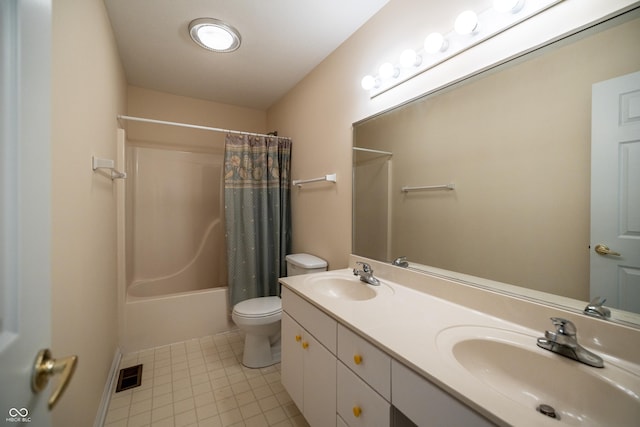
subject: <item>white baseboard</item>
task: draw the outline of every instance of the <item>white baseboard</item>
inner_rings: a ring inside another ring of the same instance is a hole
[[[100,404],[97,413],[96,418],[94,423],[94,427],[103,427],[107,414],[109,403],[117,380],[118,370],[122,356],[120,348],[118,347],[115,352],[111,367],[107,379]]]

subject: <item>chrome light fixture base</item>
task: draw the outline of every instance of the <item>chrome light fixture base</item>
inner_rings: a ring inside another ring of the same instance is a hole
[[[231,52],[236,50],[240,47],[241,41],[240,33],[232,26],[223,21],[212,18],[199,18],[190,22],[189,27],[189,32],[191,39],[204,49],[216,52]]]

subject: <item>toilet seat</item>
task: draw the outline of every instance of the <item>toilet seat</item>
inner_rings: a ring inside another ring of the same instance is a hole
[[[282,311],[282,306],[281,299],[276,296],[272,296],[268,297],[264,297],[254,298],[242,301],[234,306],[233,310],[233,314],[240,317],[249,319],[264,318],[276,315],[280,315]]]

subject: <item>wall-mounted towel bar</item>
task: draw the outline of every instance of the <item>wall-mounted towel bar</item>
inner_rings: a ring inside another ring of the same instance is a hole
[[[407,186],[402,187],[401,190],[403,192],[419,191],[442,190],[454,190],[455,188],[455,184],[453,183],[452,183],[444,185],[426,186],[411,187]]]
[[[115,169],[115,164],[114,160],[110,159],[98,158],[92,155],[92,170],[95,171],[99,169],[106,169],[110,171],[110,176],[112,180],[119,179],[126,179],[126,172],[121,172]]]
[[[373,149],[364,148],[360,147],[352,147],[353,150],[377,154],[392,156],[394,154],[391,152]]]
[[[295,186],[301,187],[304,184],[315,182],[326,181],[333,182],[337,182],[336,176],[335,172],[334,174],[329,174],[322,177],[310,179],[302,180],[293,180],[292,183]]]

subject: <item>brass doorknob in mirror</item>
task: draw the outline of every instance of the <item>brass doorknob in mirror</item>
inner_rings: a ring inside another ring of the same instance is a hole
[[[621,254],[617,252],[613,251],[607,246],[602,244],[599,244],[595,246],[594,250],[599,254],[604,255],[621,256]]]
[[[51,376],[61,373],[62,377],[56,389],[50,397],[48,401],[48,408],[51,410],[55,405],[66,388],[75,370],[78,357],[74,355],[59,359],[52,359],[50,349],[42,349],[38,354],[35,361],[31,381],[31,388],[34,393],[38,393],[45,389]]]

